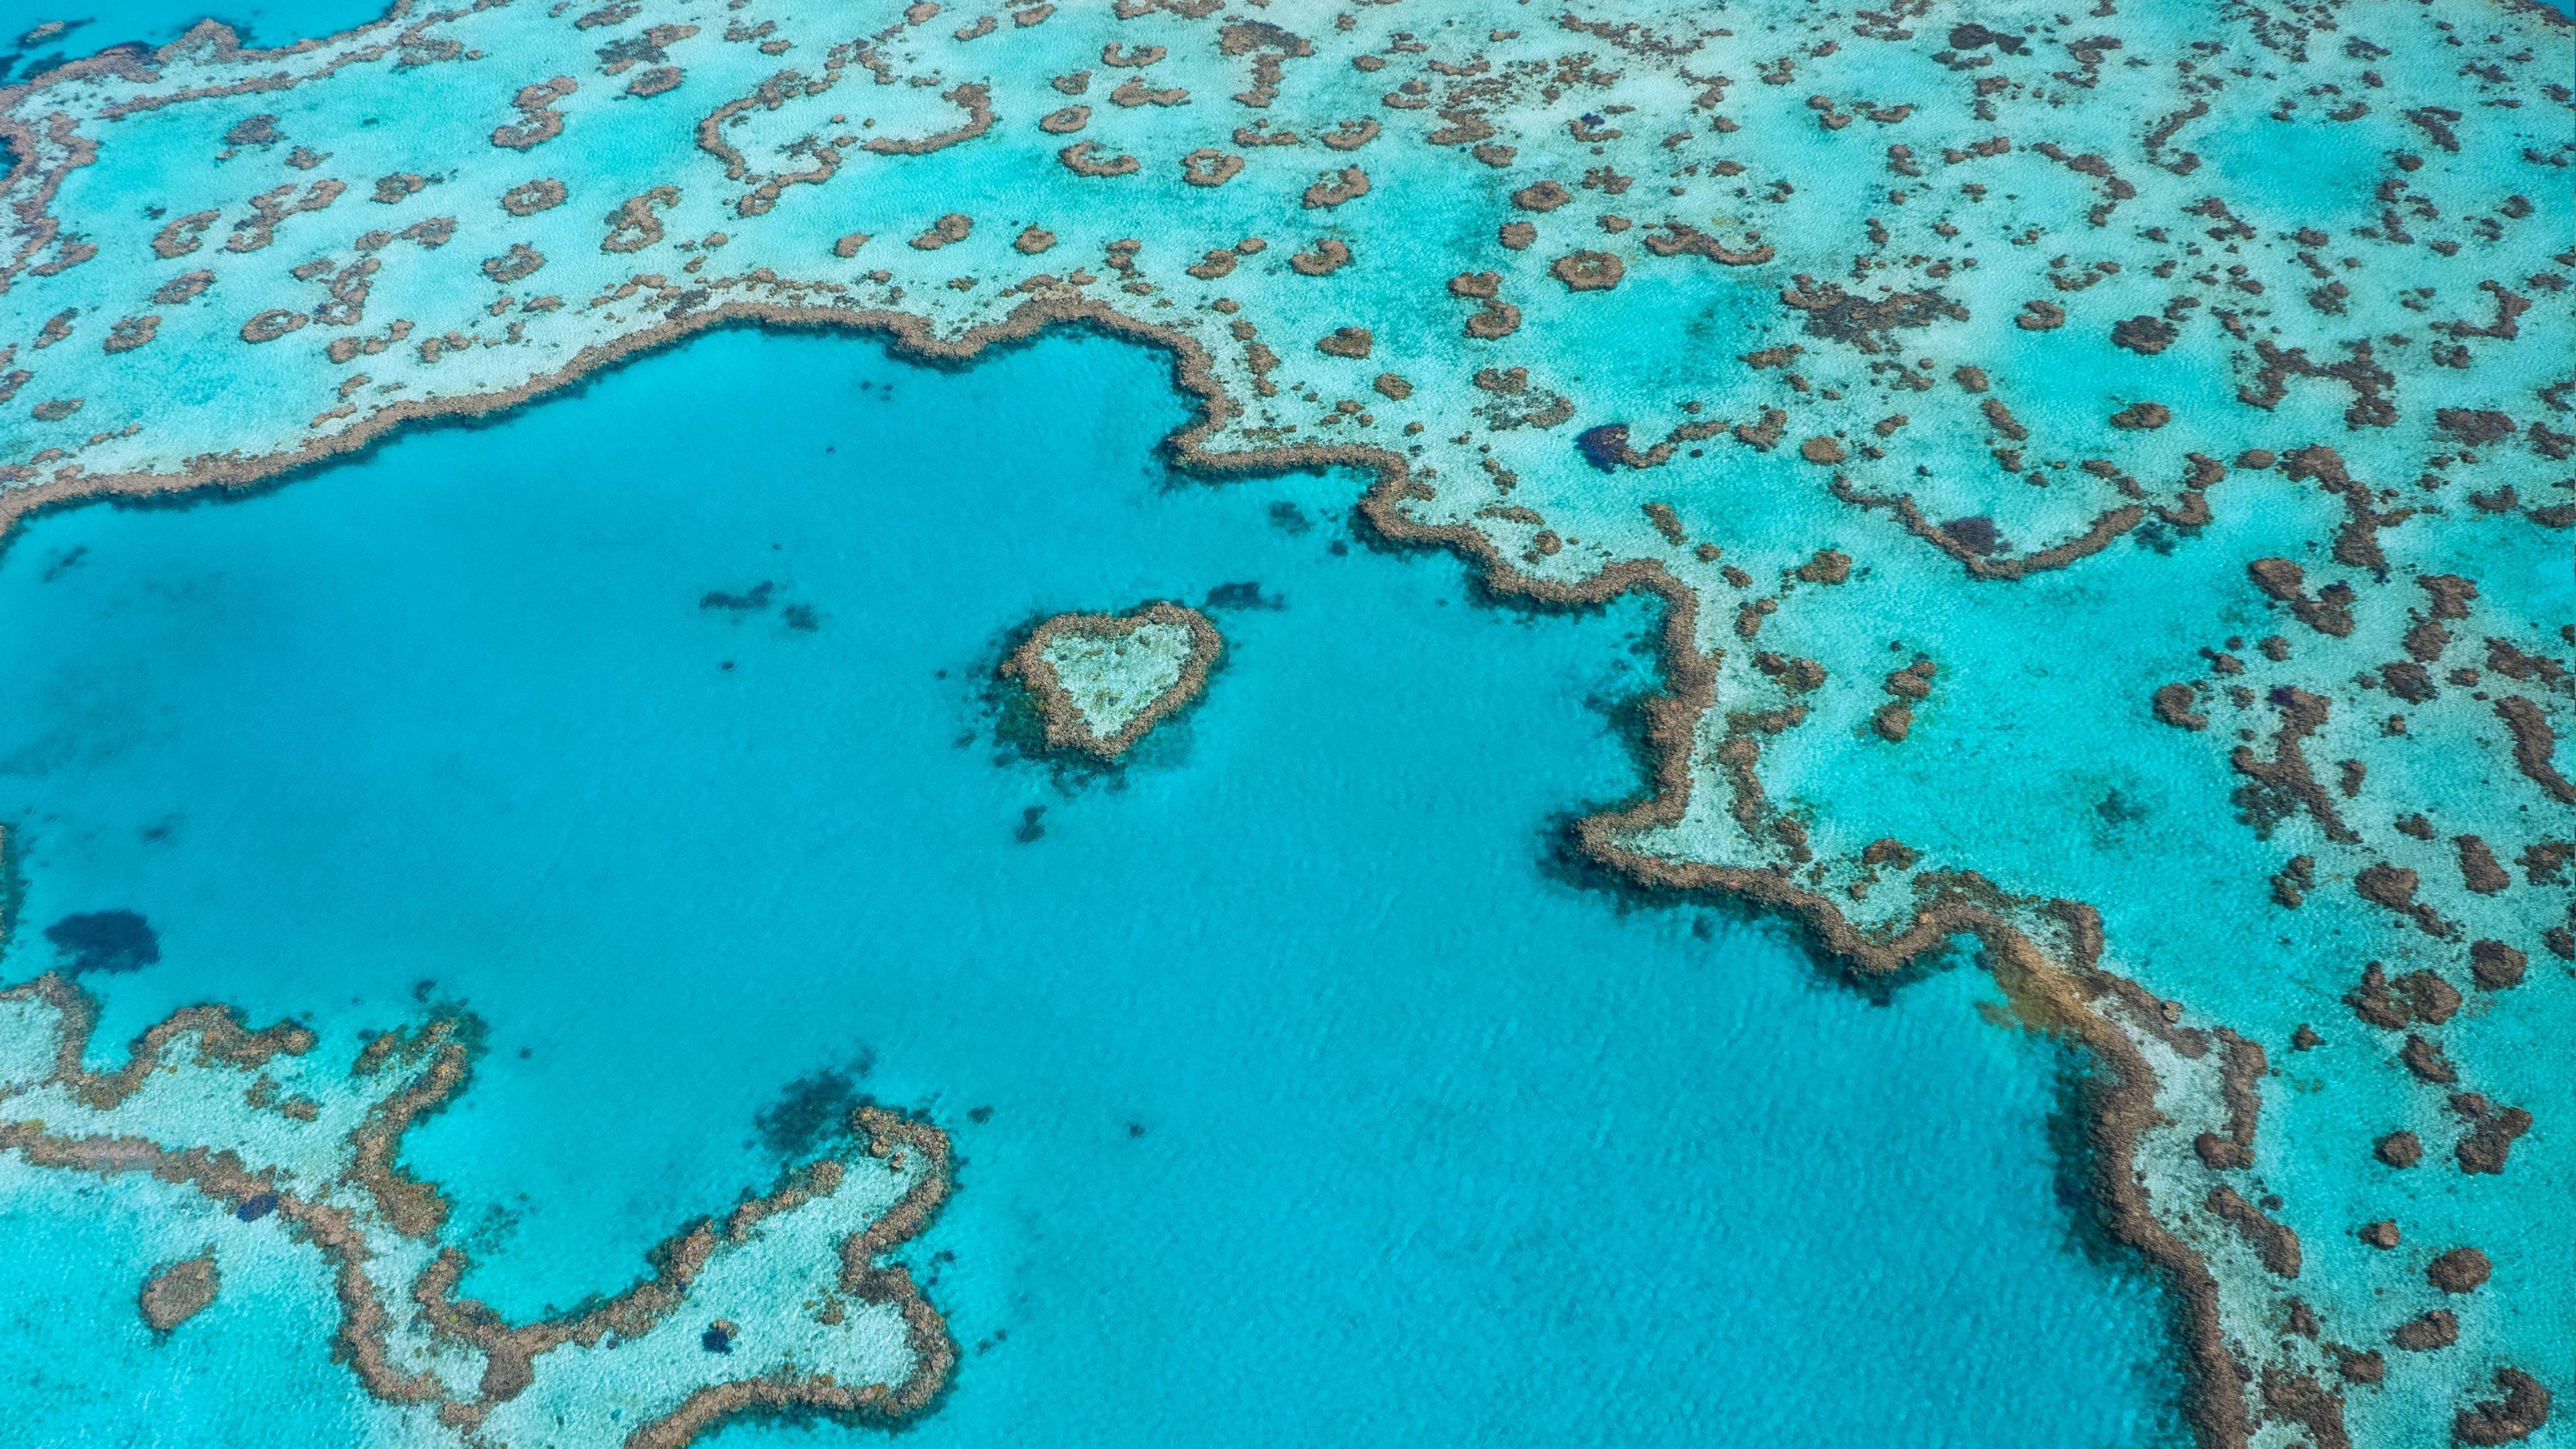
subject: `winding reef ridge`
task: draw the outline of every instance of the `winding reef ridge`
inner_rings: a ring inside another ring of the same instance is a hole
[[[147,1031],[115,1072],[84,1066],[97,1008],[81,990],[51,973],[0,995],[0,1145],[36,1166],[105,1176],[142,1174],[195,1190],[209,1215],[268,1221],[317,1250],[333,1277],[341,1311],[335,1350],[370,1394],[412,1417],[411,1433],[478,1446],[681,1446],[728,1417],[808,1408],[891,1422],[921,1409],[945,1384],[956,1353],[943,1321],[901,1268],[877,1263],[933,1218],[949,1191],[949,1143],[935,1127],[874,1107],[859,1108],[842,1148],[802,1164],[771,1192],[689,1226],[654,1251],[651,1276],[564,1315],[514,1326],[480,1302],[456,1297],[467,1257],[444,1238],[450,1207],[436,1188],[407,1174],[398,1160],[404,1134],[464,1090],[478,1034],[471,1018],[449,1017],[375,1036],[349,1058],[322,1051],[314,1033],[290,1022],[253,1032],[221,1008],[189,1008]],[[142,1290],[141,1310],[155,1331],[179,1330],[222,1290],[210,1254],[155,1275]]]
[[[1370,4],[1141,0],[1006,9],[518,0],[394,13],[344,35],[252,52],[211,22],[162,50],[115,49],[0,90],[11,227],[0,250],[0,519],[75,500],[255,484],[420,419],[507,409],[644,350],[727,322],[874,330],[938,361],[1070,323],[1165,348],[1204,413],[1175,451],[1209,473],[1347,463],[1375,472],[1362,510],[1383,535],[1461,550],[1499,591],[1570,606],[1644,589],[1666,605],[1651,794],[1577,828],[1589,852],[1644,884],[1725,894],[1796,915],[1855,973],[1886,974],[1969,935],[2027,1020],[2091,1048],[2094,1194],[2114,1229],[2178,1286],[2199,1438],[2209,1446],[2563,1443],[2576,1382],[2576,1101],[2571,724],[2571,36],[2553,13],[2485,0],[2258,5]],[[13,1147],[44,1163],[189,1174],[225,1203],[261,1193],[339,1257],[353,1360],[372,1393],[425,1401],[495,1443],[548,1386],[549,1355],[594,1351],[607,1319],[507,1329],[444,1297],[430,1199],[389,1166],[408,1084],[374,1098],[309,1085],[310,1126],[231,1092],[213,1138],[145,1130],[155,1095],[306,1059],[286,1039],[192,1019],[198,1064],[112,1089],[77,1071],[77,999],[43,983],[11,996],[17,1096]],[[869,1148],[789,1185],[763,1235],[908,1223],[932,1140],[875,1123]],[[935,1316],[858,1254],[823,1259],[879,1335],[834,1338],[888,1415],[919,1407],[946,1362]],[[431,1072],[457,1028],[390,1039],[375,1071]],[[645,1442],[680,1442],[713,1415],[705,1388],[664,1408]]]

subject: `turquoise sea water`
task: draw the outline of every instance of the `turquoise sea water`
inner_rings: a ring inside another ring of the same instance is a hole
[[[450,1187],[478,1264],[465,1289],[520,1317],[625,1284],[652,1243],[810,1148],[801,1107],[861,1094],[927,1111],[957,1140],[960,1193],[911,1259],[966,1350],[953,1392],[918,1428],[923,1444],[1686,1443],[2146,1445],[2182,1441],[2164,1295],[2126,1256],[2087,1247],[2062,1157],[2065,1057],[1983,1018],[1987,978],[1958,964],[1876,1002],[1828,978],[1779,930],[1687,906],[1626,901],[1557,861],[1561,821],[1637,788],[1619,709],[1653,684],[1645,608],[1540,616],[1482,604],[1454,559],[1378,552],[1350,531],[1351,475],[1212,485],[1170,477],[1152,449],[1183,414],[1153,355],[1060,337],[949,375],[887,360],[872,342],[739,332],[707,337],[493,426],[429,431],[245,501],[40,518],[0,556],[0,817],[19,835],[25,896],[9,977],[55,964],[42,928],[76,912],[139,911],[157,932],[158,964],[90,978],[114,1045],[179,1004],[218,998],[340,1038],[462,1001],[492,1030],[473,1088],[409,1141],[409,1165]],[[226,1445],[247,1411],[277,1435],[348,1436],[364,1416],[314,1297],[235,1292],[157,1346],[132,1309],[142,1271],[199,1245],[139,1188],[58,1182],[1,1217],[0,1381],[35,1390],[48,1442]],[[1003,738],[988,680],[1013,631],[1038,616],[1217,596],[1229,652],[1204,701],[1109,776],[1032,761]],[[217,1258],[268,1251],[256,1226],[225,1224]]]
[[[245,46],[268,48],[336,33],[381,17],[389,7],[380,0],[252,0],[248,3],[174,3],[170,0],[98,0],[75,7],[56,10],[14,11],[0,22],[0,56],[16,53],[22,58],[2,80],[124,43],[164,44],[202,20],[212,18],[232,27]],[[37,23],[50,20],[70,22],[68,31],[27,46],[18,42]]]

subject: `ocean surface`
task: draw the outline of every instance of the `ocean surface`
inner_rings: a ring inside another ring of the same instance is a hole
[[[1638,791],[1632,707],[1655,683],[1645,604],[1562,616],[1492,604],[1448,555],[1391,552],[1352,530],[1355,474],[1212,483],[1171,474],[1155,446],[1185,415],[1156,354],[1060,335],[950,373],[899,362],[872,340],[732,330],[644,360],[492,425],[422,430],[247,498],[39,517],[0,556],[0,811],[20,845],[21,920],[0,972],[19,981],[60,961],[43,928],[77,912],[140,912],[158,961],[83,979],[105,1002],[94,1063],[174,1007],[216,999],[344,1041],[460,1003],[490,1027],[471,1089],[409,1138],[405,1161],[451,1191],[476,1294],[517,1319],[624,1286],[653,1242],[770,1181],[857,1097],[923,1110],[956,1139],[959,1193],[908,1259],[966,1351],[951,1393],[912,1431],[923,1446],[1523,1443],[2128,1446],[2184,1443],[2167,1295],[2087,1228],[2064,1048],[1992,1021],[1993,984],[1964,957],[1875,995],[1844,985],[1775,923],[1624,895],[1563,858],[1564,822]],[[329,1353],[328,1284],[236,1291],[159,1344],[134,1312],[141,1274],[203,1240],[170,1224],[165,1188],[11,1168],[0,1220],[0,1404],[59,1444],[347,1442],[384,1424]],[[1037,757],[993,667],[1035,619],[1159,598],[1208,608],[1228,646],[1204,699],[1107,772]],[[864,1442],[872,1430],[740,1424],[717,1442]],[[225,1225],[218,1256],[281,1252],[264,1225]]]

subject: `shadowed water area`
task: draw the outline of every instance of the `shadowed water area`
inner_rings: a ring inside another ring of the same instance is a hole
[[[1376,549],[1347,520],[1352,474],[1209,485],[1168,474],[1154,444],[1185,417],[1155,354],[1062,336],[947,374],[888,360],[873,342],[735,331],[707,337],[490,427],[433,429],[249,500],[163,510],[84,509],[36,520],[0,564],[0,818],[17,834],[25,895],[6,975],[86,962],[106,1008],[96,1058],[178,1005],[218,998],[343,1039],[461,1002],[491,1029],[464,1100],[412,1135],[405,1161],[449,1189],[477,1263],[464,1288],[518,1318],[629,1282],[647,1247],[808,1152],[861,1096],[927,1111],[957,1142],[959,1194],[908,1258],[965,1350],[953,1391],[916,1430],[925,1445],[1696,1443],[2160,1445],[2183,1441],[2164,1295],[2126,1256],[2086,1242],[2060,1048],[1987,1019],[1993,983],[1960,961],[1877,1002],[1830,979],[1782,930],[1693,905],[1629,901],[1558,858],[1562,821],[1639,788],[1625,710],[1654,685],[1650,609],[1633,601],[1572,618],[1482,604],[1457,560]],[[235,1292],[158,1345],[133,1309],[147,1267],[202,1241],[155,1231],[167,1189],[18,1173],[0,1182],[0,1404],[41,1415],[53,1441],[223,1445],[249,1412],[274,1434],[355,1434],[355,1383],[327,1359],[328,1293]],[[1156,599],[1207,606],[1228,647],[1204,699],[1109,773],[1034,759],[993,666],[1036,618]],[[258,1224],[224,1224],[218,1254],[261,1252]],[[724,1444],[779,1441],[777,1428],[736,1424]]]

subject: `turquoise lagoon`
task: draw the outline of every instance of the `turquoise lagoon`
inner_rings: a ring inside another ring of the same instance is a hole
[[[40,517],[0,556],[0,813],[17,833],[24,890],[9,979],[56,964],[42,928],[73,912],[140,911],[157,933],[158,964],[84,979],[105,1001],[97,1060],[175,1006],[220,999],[342,1039],[461,1002],[491,1033],[464,1101],[410,1138],[406,1161],[453,1193],[475,1293],[518,1318],[623,1286],[673,1228],[766,1183],[853,1094],[927,1111],[957,1142],[959,1193],[908,1256],[965,1351],[952,1391],[914,1430],[923,1446],[1523,1443],[2126,1446],[2184,1442],[2167,1296],[2134,1259],[2098,1244],[2078,1189],[2064,1050],[1987,1019],[1993,983],[1962,958],[1878,998],[1844,986],[1775,923],[1618,893],[1561,858],[1562,823],[1640,787],[1627,711],[1655,683],[1644,602],[1564,616],[1493,604],[1451,556],[1392,553],[1353,532],[1349,473],[1214,484],[1170,474],[1155,444],[1186,417],[1156,354],[1059,335],[952,373],[912,367],[865,340],[733,330],[640,362],[493,425],[425,430],[245,499]],[[236,1271],[289,1254],[270,1227],[186,1216],[176,1191],[11,1167],[0,1201],[0,1407],[53,1443],[353,1442],[386,1426],[327,1352],[333,1316],[322,1273]],[[1204,700],[1107,774],[1029,756],[990,677],[1016,631],[1048,613],[1211,595],[1229,648]],[[142,1273],[211,1241],[229,1277],[216,1307],[157,1345],[133,1309]],[[722,1442],[860,1442],[872,1430],[740,1424]]]

